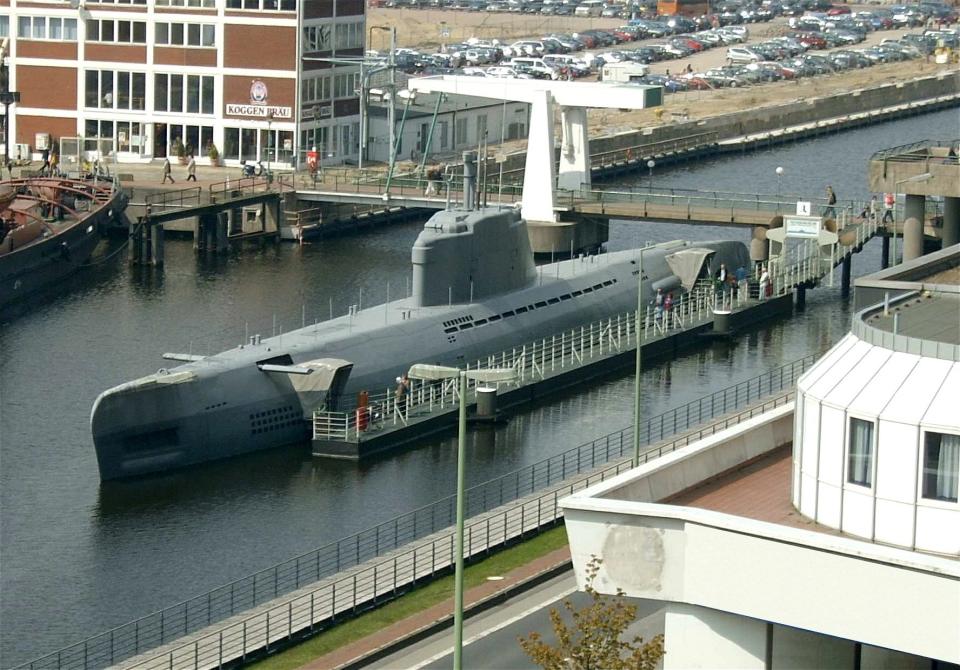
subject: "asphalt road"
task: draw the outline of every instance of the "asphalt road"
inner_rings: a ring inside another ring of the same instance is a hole
[[[589,599],[583,592],[576,592],[576,584],[572,571],[555,578],[500,605],[465,621],[463,666],[488,670],[518,670],[537,667],[530,662],[519,645],[518,638],[535,631],[539,632],[549,641],[554,640],[548,612],[553,608],[562,609],[562,602],[567,596],[578,607],[588,603]],[[452,667],[452,629],[448,629],[365,667],[386,670],[446,669]],[[662,602],[646,600],[631,600],[638,606],[638,620],[627,632],[628,637],[638,634],[647,639],[663,631]]]

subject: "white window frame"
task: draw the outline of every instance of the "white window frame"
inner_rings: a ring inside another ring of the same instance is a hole
[[[876,418],[847,415],[844,439],[844,487],[857,487],[852,490],[873,490],[876,483],[877,459],[878,424]],[[869,462],[869,483],[864,483],[853,480],[850,469],[852,456],[851,451],[851,442],[853,421],[859,421],[871,425]]]
[[[216,24],[185,22],[155,22],[154,27],[154,42],[156,46],[170,46],[180,48],[216,48],[217,44],[216,33]],[[191,43],[191,35],[192,31],[197,31],[197,43]],[[174,39],[174,32],[179,33],[179,41]]]
[[[920,435],[918,472],[919,478],[917,492],[918,490],[918,502],[926,506],[934,506],[949,509],[955,509],[960,507],[960,491],[958,491],[958,498],[954,500],[936,497],[928,497],[925,491],[927,448],[927,437],[929,434],[957,436],[956,433],[947,432],[939,430],[934,430],[921,427]]]

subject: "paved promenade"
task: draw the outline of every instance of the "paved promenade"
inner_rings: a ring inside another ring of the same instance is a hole
[[[303,666],[303,670],[330,670],[352,666],[374,656],[391,646],[434,629],[452,624],[453,608],[452,593],[449,599],[381,630],[376,633],[321,657]],[[467,617],[492,601],[537,582],[545,576],[564,569],[570,565],[569,547],[564,547],[539,558],[504,575],[502,580],[490,580],[465,592],[464,600]]]

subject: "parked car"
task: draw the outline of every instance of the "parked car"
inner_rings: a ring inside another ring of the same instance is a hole
[[[754,63],[764,60],[760,53],[750,48],[744,47],[730,47],[727,51],[726,59],[728,63]]]

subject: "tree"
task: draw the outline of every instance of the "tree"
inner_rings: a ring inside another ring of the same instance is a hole
[[[599,593],[592,587],[603,560],[593,555],[587,567],[587,584],[585,590],[591,599],[591,603],[579,609],[568,600],[564,600],[563,607],[573,620],[569,625],[557,609],[551,609],[550,616],[553,631],[557,641],[555,645],[547,644],[539,633],[534,632],[519,638],[521,647],[533,662],[546,670],[654,670],[664,653],[662,634],[645,643],[639,635],[628,641],[622,639],[623,634],[636,618],[637,608],[626,601],[622,590],[618,589],[617,594],[612,596]]]

